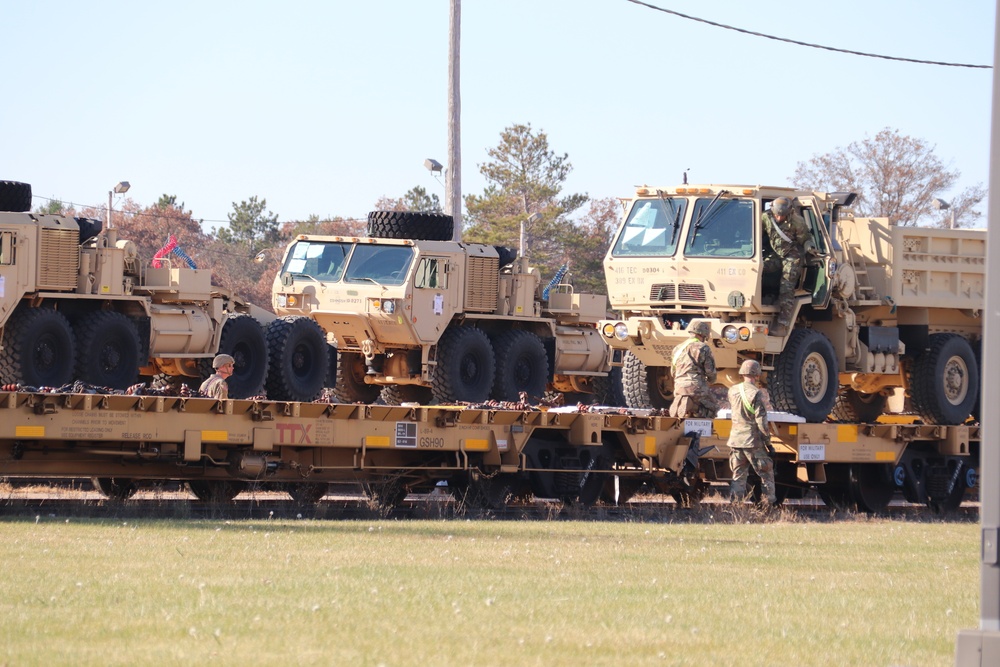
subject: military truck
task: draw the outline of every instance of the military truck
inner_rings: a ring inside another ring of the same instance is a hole
[[[236,358],[235,373],[229,380],[231,398],[244,398],[262,393],[269,365],[269,350],[264,328],[275,316],[211,284],[211,270],[173,266],[167,258],[159,268],[142,265],[134,242],[118,238],[118,229],[104,229],[100,220],[30,213],[32,187],[24,182],[0,181],[0,384],[58,387],[76,380],[120,390],[138,381],[140,376],[196,384],[212,372],[211,359],[221,351]],[[280,339],[277,329],[271,336]]]
[[[960,424],[978,409],[986,259],[986,231],[892,226],[887,219],[855,217],[850,208],[855,194],[810,192],[778,187],[730,185],[688,185],[670,188],[639,187],[625,206],[625,214],[604,262],[610,300],[619,318],[600,322],[602,334],[612,348],[623,351],[623,386],[630,407],[666,407],[672,398],[671,352],[687,335],[683,330],[692,319],[708,320],[720,382],[731,385],[739,381],[737,370],[745,359],[757,359],[763,366],[774,407],[819,423],[829,418],[852,422],[871,422],[885,411],[889,395],[904,393],[908,401],[897,401],[930,424]],[[771,249],[766,234],[762,234],[761,217],[777,197],[789,197],[810,228],[817,251],[809,258],[797,289],[794,325],[781,337],[769,331],[776,314],[780,274],[765,272],[763,259]]]
[[[554,284],[544,298],[540,274],[511,248],[452,241],[453,218],[443,214],[376,211],[369,215],[367,237],[299,235],[287,248],[273,290],[274,312],[287,318],[308,317],[316,321],[337,346],[335,395],[342,401],[371,403],[380,398],[388,404],[468,401],[538,399],[547,391],[596,394],[599,402],[612,402],[611,351],[602,341],[595,324],[608,313],[606,296],[575,293],[569,284]]]

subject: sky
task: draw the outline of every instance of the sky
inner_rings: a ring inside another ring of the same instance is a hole
[[[380,197],[399,197],[417,185],[444,200],[444,184],[422,166],[426,157],[447,164],[449,0],[187,1],[159,2],[0,0],[5,32],[0,48],[5,92],[0,110],[0,180],[31,182],[37,207],[48,197],[84,206],[106,206],[109,190],[122,179],[131,183],[127,197],[146,207],[171,194],[208,228],[224,225],[235,204],[256,195],[281,221],[332,216],[364,218]],[[947,200],[969,185],[988,185],[992,70],[889,61],[793,45],[694,22],[622,0],[465,0],[461,8],[461,181],[463,195],[482,193],[487,184],[478,170],[506,127],[522,123],[547,134],[550,149],[573,166],[563,191],[599,198],[628,196],[636,185],[677,186],[686,170],[691,183],[789,184],[797,164],[890,128],[927,142],[946,166],[962,174]],[[995,3],[984,0],[830,0],[822,3],[797,0],[649,0],[650,4],[751,31],[843,49],[925,60],[992,66]]]

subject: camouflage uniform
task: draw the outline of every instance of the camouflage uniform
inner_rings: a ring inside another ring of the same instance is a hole
[[[681,418],[714,418],[718,411],[718,404],[709,386],[716,381],[717,372],[711,347],[693,336],[674,349],[671,372],[674,379],[673,400],[669,410],[670,416]]]
[[[786,327],[790,327],[794,308],[794,293],[800,279],[804,265],[806,243],[812,241],[812,235],[805,220],[795,211],[781,223],[777,222],[772,212],[768,211],[763,214],[763,228],[768,237],[772,250],[764,259],[764,272],[782,271],[778,298],[779,312],[776,321]]]
[[[770,440],[767,413],[762,390],[751,383],[743,382],[732,387],[728,395],[732,412],[732,427],[727,444],[731,450],[730,457],[730,464],[733,476],[731,489],[732,499],[739,500],[746,496],[746,485],[751,465],[761,479],[764,494],[771,505],[776,503],[774,473],[774,465],[767,448]]]
[[[211,376],[202,383],[200,387],[200,392],[208,397],[222,400],[228,398],[228,385],[225,378],[217,373]]]

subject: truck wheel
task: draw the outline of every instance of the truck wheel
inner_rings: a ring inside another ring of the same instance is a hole
[[[621,367],[615,366],[610,369],[606,376],[597,376],[593,378],[593,387],[594,397],[598,405],[621,407],[626,407],[628,404],[624,393],[623,380],[623,371]]]
[[[3,348],[0,352],[0,373],[4,383],[18,383],[38,387],[59,387],[71,382],[75,363],[75,342],[69,322],[60,312],[47,308],[24,308],[17,311],[4,329]]]
[[[910,377],[910,393],[914,408],[927,424],[962,424],[971,413],[977,401],[980,381],[979,369],[972,347],[965,338],[957,334],[932,334],[929,339],[929,348],[914,363]]]
[[[673,380],[668,367],[648,367],[630,352],[626,352],[623,360],[622,377],[623,391],[627,406],[631,408],[648,408],[669,409],[673,399]]]
[[[820,332],[810,329],[796,329],[791,334],[784,350],[778,357],[775,369],[768,380],[774,409],[803,417],[808,423],[820,423],[826,420],[832,411],[836,400],[838,388],[838,367],[834,348],[828,338]]]
[[[431,388],[419,385],[387,385],[382,387],[380,394],[381,401],[387,405],[397,406],[403,403],[417,403],[422,405],[426,405],[432,402],[433,398]]]
[[[373,211],[368,214],[367,235],[374,238],[423,240],[440,241],[451,241],[454,227],[454,221],[451,215],[436,213],[388,211]]]
[[[125,389],[137,382],[139,366],[144,365],[140,357],[140,341],[136,325],[124,314],[114,311],[98,311],[85,316],[77,324],[77,378],[89,384],[116,389]]]
[[[267,344],[270,351],[270,361],[266,385],[268,397],[273,400],[309,402],[315,400],[322,392],[327,377],[329,362],[328,345],[323,331],[315,321],[308,317],[296,316],[287,316],[272,321],[267,328]]]
[[[263,394],[270,361],[269,357],[267,336],[261,323],[248,314],[235,314],[229,316],[223,327],[218,352],[231,355],[235,361],[233,375],[227,380],[229,398],[242,399]],[[201,374],[206,378],[212,374],[211,359],[205,359]]]
[[[334,398],[345,403],[359,403],[370,404],[378,400],[381,389],[380,385],[366,384],[364,380],[367,370],[363,355],[357,353],[337,353],[336,384],[332,389],[331,393]]]
[[[432,391],[434,400],[440,403],[454,403],[460,401],[478,403],[488,399],[494,383],[495,371],[494,351],[488,337],[483,331],[472,327],[454,326],[445,331],[439,342],[436,356],[437,362],[432,375]]]
[[[877,393],[871,394],[859,392],[846,387],[840,387],[831,415],[834,419],[845,422],[864,423],[874,423],[884,412],[887,401],[887,397],[883,394]]]
[[[491,398],[501,401],[518,401],[520,392],[525,392],[529,400],[537,402],[543,396],[548,379],[548,359],[545,348],[540,338],[531,332],[521,330],[505,331],[492,341],[495,352],[495,374]]]
[[[12,181],[0,181],[0,211],[13,212],[25,212],[30,211],[32,198],[31,184]]]
[[[138,491],[138,485],[135,480],[127,478],[94,477],[91,480],[94,487],[103,495],[112,500],[123,501],[132,497]]]

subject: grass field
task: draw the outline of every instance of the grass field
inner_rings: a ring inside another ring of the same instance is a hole
[[[3,520],[0,548],[0,665],[210,664],[215,665],[501,665],[915,665],[952,665],[957,631],[978,627],[979,524],[858,519],[838,522],[678,523],[550,521],[279,521],[91,520],[44,517]]]

